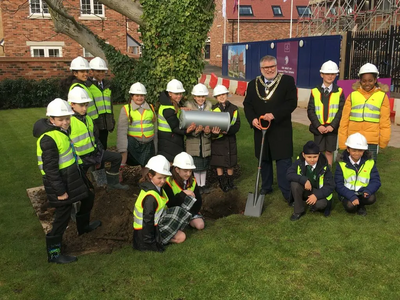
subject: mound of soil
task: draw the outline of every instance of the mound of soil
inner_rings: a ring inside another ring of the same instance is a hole
[[[64,252],[69,254],[78,255],[95,252],[110,253],[114,250],[128,244],[132,246],[133,230],[133,213],[134,205],[140,189],[138,183],[140,176],[140,167],[126,167],[123,175],[124,183],[129,185],[130,189],[127,191],[116,190],[108,191],[103,187],[95,187],[96,196],[94,205],[91,215],[91,220],[101,220],[103,225],[94,231],[78,237],[75,223],[71,221],[63,237],[63,242]],[[208,171],[207,182],[211,182],[210,189],[210,193],[202,195],[203,203],[201,212],[206,219],[216,219],[243,212],[245,203],[234,190],[224,193],[217,185],[217,179],[215,171]],[[47,197],[43,187],[29,189],[27,191],[32,203],[34,209],[46,234],[51,228],[51,223],[53,219],[54,208],[48,207]],[[235,168],[235,177],[240,176],[240,168]]]

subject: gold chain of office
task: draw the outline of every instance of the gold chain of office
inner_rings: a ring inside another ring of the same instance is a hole
[[[258,96],[261,100],[267,101],[271,98],[279,84],[282,77],[282,73],[278,73],[274,80],[269,84],[266,84],[262,78],[261,76],[257,76],[255,84],[256,91]],[[258,81],[264,86],[265,90],[266,97],[262,97],[260,94],[258,87],[257,81]],[[273,86],[274,86],[271,91],[270,92],[270,88]]]

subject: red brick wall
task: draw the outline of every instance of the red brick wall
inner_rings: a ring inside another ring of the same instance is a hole
[[[13,57],[9,58],[5,57],[0,57],[0,81],[7,78],[10,79],[24,78],[31,79],[41,79],[54,77],[65,78],[71,74],[71,71],[69,69],[70,59],[62,58],[54,58],[50,59],[42,58],[23,58]]]
[[[62,52],[63,57],[73,58],[79,55],[83,55],[82,47],[76,42],[64,35],[55,33],[53,29],[53,23],[51,19],[29,19],[30,14],[29,5],[27,0],[2,0],[1,5],[5,43],[5,55],[8,57],[31,57],[30,50],[30,46],[25,45],[27,41],[31,41],[40,42],[44,41],[59,42],[65,42]],[[118,49],[123,53],[126,53],[126,35],[127,31],[126,22],[126,18],[120,14],[104,6],[105,16],[106,20],[81,20],[79,10],[80,4],[79,0],[64,1],[65,8],[69,9],[69,13],[93,31]],[[136,32],[137,26],[131,26],[129,33],[137,40],[139,35]]]

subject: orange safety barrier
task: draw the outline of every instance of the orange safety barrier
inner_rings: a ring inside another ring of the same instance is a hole
[[[204,74],[202,74],[200,79],[199,82],[203,84],[204,84],[204,83],[206,79],[206,75]]]
[[[230,81],[229,79],[224,79],[223,77],[222,81],[222,85],[223,85],[228,89],[229,89]]]
[[[390,118],[392,122],[394,122],[394,118],[396,113],[394,110],[394,98],[389,98],[390,108]]]
[[[239,95],[244,96],[247,89],[247,82],[243,81],[238,81],[238,84],[235,94]]]
[[[218,80],[218,78],[213,72],[211,75],[210,83],[209,81],[209,85],[213,90],[217,84]]]

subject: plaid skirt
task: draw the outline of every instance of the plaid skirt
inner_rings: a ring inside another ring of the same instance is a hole
[[[208,170],[210,162],[211,157],[207,157],[203,158],[204,157],[193,156],[194,164],[196,167],[197,168],[193,171],[199,171],[197,172]]]
[[[141,143],[134,138],[135,137],[128,136],[128,165],[134,166],[137,165],[145,166],[150,158],[154,156],[155,154],[155,150],[154,141],[152,141],[148,143]]]
[[[179,230],[183,230],[188,225],[190,221],[192,216],[189,210],[197,200],[195,198],[187,196],[181,206],[177,206],[165,209],[158,223],[158,226],[161,238],[161,242],[164,244],[168,244],[170,240],[174,237]]]

